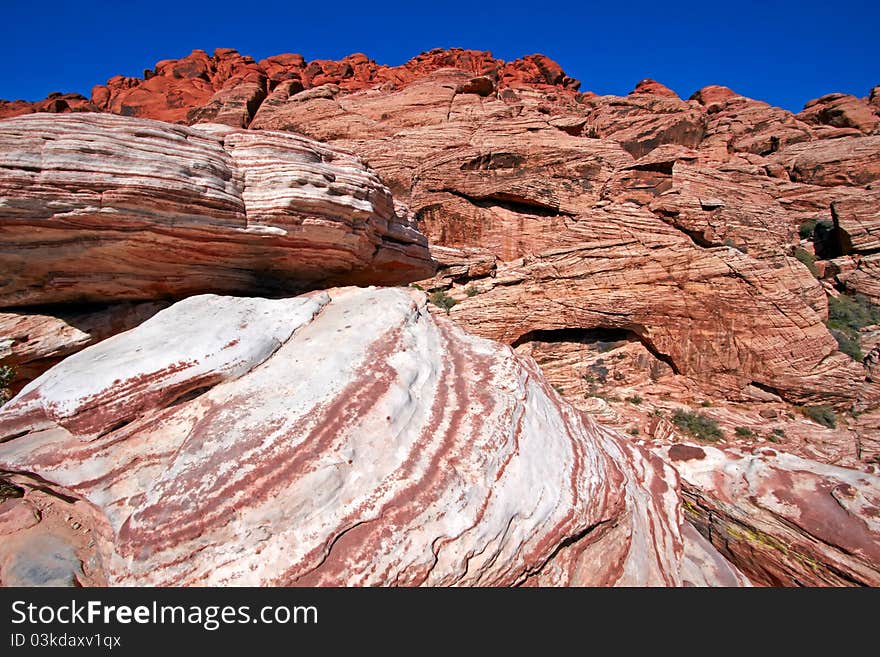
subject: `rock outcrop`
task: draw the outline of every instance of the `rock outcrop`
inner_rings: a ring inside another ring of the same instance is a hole
[[[875,108],[870,105],[867,99],[860,99],[852,95],[835,93],[807,102],[803,111],[796,116],[801,120],[808,123],[831,126],[837,128],[847,128],[854,129],[865,135],[875,134],[880,128],[880,115]]]
[[[756,583],[772,586],[880,586],[880,476],[821,464],[768,448],[757,449],[752,452],[679,443],[655,450],[681,473],[686,516],[712,544]]]
[[[76,301],[103,302],[173,298],[209,291],[245,294],[294,292],[335,283],[400,283],[422,278],[433,270],[425,238],[395,208],[390,192],[354,155],[287,133],[249,132],[220,126],[196,129],[145,120],[94,114],[52,116],[37,114],[0,121],[0,194],[3,216],[3,245],[0,268],[12,274],[0,282],[0,307]]]
[[[35,112],[65,112],[96,111],[177,123],[215,122],[237,127],[248,127],[262,101],[278,89],[288,94],[330,85],[348,92],[377,87],[394,89],[405,86],[440,69],[454,68],[464,71],[475,80],[489,80],[492,91],[497,86],[514,89],[521,86],[557,89],[564,92],[577,90],[579,83],[568,77],[557,63],[542,55],[532,55],[510,62],[497,59],[488,52],[458,49],[436,49],[422,54],[403,65],[391,67],[378,64],[362,54],[353,54],[339,61],[315,60],[307,63],[301,55],[285,54],[270,57],[259,62],[232,49],[218,47],[211,56],[200,49],[181,59],[160,61],[141,78],[115,76],[102,85],[94,86],[90,100],[76,94],[52,94],[45,100],[32,103],[21,101],[0,101],[0,119]],[[475,88],[486,89],[486,82],[477,82]]]
[[[162,311],[136,328],[72,355],[33,382],[0,411],[0,465],[9,499],[0,506],[0,580],[7,584],[40,585],[45,569],[27,567],[42,556],[26,548],[51,542],[66,557],[53,571],[53,580],[116,584],[403,585],[611,585],[743,584],[747,581],[682,524],[676,475],[668,465],[570,408],[548,385],[533,362],[500,345],[470,335],[425,311],[425,297],[416,291],[346,288],[280,300],[195,296]],[[54,511],[42,520],[47,497],[53,498]],[[76,525],[56,522],[64,510]]]
[[[26,384],[68,356],[108,337],[135,327],[169,304],[159,302],[119,303],[94,307],[66,307],[34,309],[24,309],[14,312],[0,312],[0,366],[11,367],[15,374],[10,387],[12,392],[17,392]]]
[[[480,51],[433,50],[392,68],[360,55],[310,62],[290,53],[259,61],[224,49],[161,62],[141,78],[114,77],[88,98],[56,95],[38,103],[0,103],[0,126],[0,307],[0,363],[19,368],[13,391],[25,387],[0,415],[0,465],[9,472],[0,489],[0,579],[28,585],[27,573],[46,572],[45,583],[550,584],[739,584],[735,563],[757,585],[877,585],[877,468],[880,463],[880,330],[866,309],[828,301],[849,292],[880,304],[880,86],[865,98],[829,93],[795,114],[718,86],[705,86],[687,100],[650,78],[622,97],[583,92],[558,64],[537,54],[508,63]],[[319,288],[409,282],[426,289],[433,306],[416,292]],[[203,293],[236,294],[245,298],[194,296],[115,338],[172,300]],[[676,470],[681,472],[686,522],[681,521]],[[698,447],[692,420],[712,430]],[[182,336],[174,350],[155,348],[171,334]]]

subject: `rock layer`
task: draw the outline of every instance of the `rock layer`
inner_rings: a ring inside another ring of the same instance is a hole
[[[33,115],[0,121],[0,195],[3,211],[0,268],[13,274],[0,282],[0,306],[79,301],[99,302],[184,296],[206,291],[274,293],[324,285],[333,281],[389,283],[411,281],[433,271],[425,239],[395,210],[389,190],[355,156],[291,134],[239,131],[224,127],[198,130],[156,122],[103,115],[83,114],[59,116]]]
[[[144,302],[140,303],[122,303],[105,306],[78,308],[45,308],[37,310],[21,310],[17,312],[0,312],[0,366],[9,366],[15,371],[10,389],[15,392],[64,358],[96,342],[136,326],[166,306],[166,302]]]
[[[681,473],[687,518],[731,561],[757,583],[774,586],[880,586],[880,478],[873,474],[825,465],[766,448],[747,453],[734,449],[720,450],[712,447],[678,444],[656,450]]]
[[[550,388],[533,362],[500,345],[465,334],[448,321],[428,314],[422,294],[400,290],[347,288],[282,300],[197,296],[175,304],[134,329],[72,355],[32,383],[0,411],[0,466],[27,503],[33,490],[47,490],[95,513],[87,528],[95,548],[90,556],[54,527],[12,527],[4,546],[27,530],[30,539],[53,540],[95,567],[85,569],[113,584],[526,585],[611,585],[740,584],[746,581],[705,543],[682,531],[676,479],[673,469],[572,409]],[[0,578],[9,583],[11,554],[7,551]]]

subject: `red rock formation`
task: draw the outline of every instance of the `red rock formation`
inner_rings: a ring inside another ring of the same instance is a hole
[[[570,94],[577,90],[579,83],[567,76],[559,65],[543,55],[530,55],[512,62],[496,59],[488,52],[454,49],[437,49],[421,54],[403,65],[391,67],[377,64],[362,54],[353,54],[339,61],[315,60],[307,63],[301,55],[285,54],[270,57],[258,63],[232,49],[218,47],[212,56],[200,49],[181,59],[160,61],[141,78],[117,76],[93,88],[90,101],[76,94],[52,94],[46,100],[33,103],[22,101],[0,101],[0,118],[36,112],[99,111],[177,123],[217,122],[236,127],[247,127],[263,100],[282,83],[290,93],[333,83],[346,93],[374,88],[402,88],[440,69],[451,68],[469,72],[472,77],[484,77],[501,88],[520,87],[552,88]]]
[[[827,95],[809,102],[805,105],[804,110],[797,115],[799,119],[807,123],[831,126],[837,128],[852,128],[865,135],[875,134],[880,128],[880,117],[874,108],[870,106],[867,100],[860,99],[850,95],[837,93]]]
[[[18,100],[12,101],[0,100],[0,119],[38,112],[53,113],[80,112],[85,111],[99,111],[98,107],[80,94],[71,93],[63,94],[55,91],[42,101],[32,102]]]
[[[861,137],[849,137],[795,144],[772,156],[771,160],[784,166],[793,181],[825,186],[847,185],[856,186],[864,186],[880,179],[880,136]]]
[[[18,273],[0,283],[0,306],[81,301],[103,302],[183,296],[209,290],[269,293],[301,289],[334,280],[363,283],[394,283],[421,278],[433,270],[423,236],[395,212],[390,194],[373,173],[351,155],[291,134],[244,132],[222,126],[201,130],[123,117],[87,114],[72,116],[33,115],[0,121],[0,194],[4,200],[2,269]]]
[[[18,300],[74,300],[70,290],[101,290],[107,300],[121,293],[106,274],[122,271],[125,290],[140,289],[135,274],[146,272],[152,290],[267,292],[269,282],[304,278],[299,265],[274,229],[290,230],[304,197],[316,202],[322,256],[310,257],[312,286],[329,284],[317,272],[336,263],[350,272],[332,280],[369,283],[388,271],[411,273],[428,262],[423,242],[406,227],[416,221],[440,267],[435,277],[421,281],[444,307],[456,300],[448,315],[472,332],[507,342],[538,360],[549,379],[576,407],[619,429],[658,441],[684,439],[688,432],[671,421],[676,410],[698,411],[719,425],[726,460],[734,442],[751,451],[769,446],[828,463],[867,469],[880,455],[879,333],[872,327],[859,333],[865,363],[844,354],[826,327],[828,295],[857,291],[880,303],[880,254],[876,243],[880,86],[864,100],[834,93],[811,102],[797,115],[739,95],[726,87],[705,87],[686,101],[656,82],[644,80],[626,97],[581,93],[556,63],[537,55],[506,63],[480,51],[433,50],[397,67],[381,66],[360,53],[337,61],[306,61],[298,55],[281,55],[257,62],[223,50],[161,63],[143,79],[117,78],[97,89],[91,103],[63,108],[136,113],[188,123],[210,122],[265,131],[244,133],[209,125],[198,131],[163,127],[149,138],[118,132],[137,149],[162,148],[172,159],[126,154],[124,173],[102,169],[103,183],[78,168],[93,155],[77,143],[74,157],[52,149],[38,159],[19,133],[0,142],[14,171],[12,204],[4,200],[5,265]],[[801,556],[800,564],[748,544],[750,533],[732,534],[728,555],[761,583],[865,583],[871,578],[845,558],[850,530],[827,550],[812,543],[826,536],[816,524],[787,535],[785,512],[768,518],[721,484],[690,496],[732,527],[754,513],[764,523],[747,530]],[[103,241],[52,265],[25,263],[22,248],[36,244],[50,253],[65,253],[45,246],[44,223],[57,221],[74,241],[101,223]],[[288,161],[275,130],[296,132],[330,144],[306,146],[308,152],[333,153],[334,162],[301,162],[275,177],[280,161]],[[150,230],[124,236],[151,244],[145,266],[118,256],[119,220],[145,222]],[[369,214],[391,222],[351,248],[352,211],[371,198]],[[704,541],[685,530],[682,582],[718,556],[688,548]],[[218,224],[226,236],[237,220],[260,225],[260,237],[236,234],[234,250],[201,237]],[[354,163],[359,183],[342,185],[322,174],[338,176],[342,150],[357,153],[382,182]],[[821,426],[796,405],[833,405],[837,425]],[[817,505],[826,504],[809,477],[791,484]],[[763,459],[752,467],[773,477],[790,466]],[[179,225],[195,221],[198,238],[182,243]],[[814,578],[800,568],[812,560],[824,565]],[[257,267],[267,257],[284,263],[282,270]],[[154,236],[174,224],[173,243]],[[35,105],[6,106],[6,111],[38,111]],[[22,501],[13,521],[28,520]],[[76,184],[65,187],[71,159]],[[27,231],[16,229],[16,216],[26,217]],[[834,226],[809,234],[816,221]]]
[[[663,96],[671,98],[678,98],[678,94],[660,83],[648,78],[647,78],[640,81],[629,95],[644,94],[658,96]]]
[[[707,544],[682,527],[675,473],[663,462],[571,409],[546,383],[534,362],[517,356],[507,347],[469,336],[445,319],[435,319],[425,310],[425,296],[413,291],[348,288],[279,300],[200,296],[180,302],[132,330],[81,351],[43,375],[0,411],[0,467],[23,497],[0,505],[0,520],[15,514],[22,503],[36,505],[39,491],[60,493],[59,510],[93,508],[93,517],[81,519],[91,544],[77,543],[52,523],[0,522],[0,581],[7,584],[46,584],[37,553],[23,552],[19,546],[51,541],[69,557],[57,571],[84,583],[160,585],[210,584],[311,585],[732,585],[748,583]]]
[[[836,228],[840,233],[841,247],[845,253],[859,252],[864,253],[870,253],[880,250],[880,192],[874,191],[856,197],[846,198],[833,202],[831,206]]]

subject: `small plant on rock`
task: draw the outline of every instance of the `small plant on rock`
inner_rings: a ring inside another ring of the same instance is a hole
[[[837,341],[841,351],[857,361],[862,361],[864,357],[860,343],[860,330],[865,327],[880,323],[880,307],[873,304],[863,295],[851,295],[842,294],[837,297],[830,297],[828,301],[828,316],[827,325],[830,331]]]
[[[807,266],[810,272],[814,277],[818,277],[819,273],[815,263],[816,258],[811,252],[800,247],[794,248],[793,256],[802,263]]]
[[[443,309],[449,314],[450,309],[455,306],[458,302],[453,298],[444,290],[439,290],[430,294],[429,299],[430,303]]]
[[[2,365],[0,368],[0,405],[3,405],[11,396],[8,387],[15,375],[15,369],[7,365]]]
[[[672,419],[673,424],[687,433],[701,440],[712,442],[716,442],[724,436],[715,420],[703,414],[678,409],[674,413]]]
[[[836,414],[832,408],[826,405],[818,405],[814,406],[807,406],[803,407],[802,412],[806,417],[819,424],[828,428],[836,428],[837,422]]]

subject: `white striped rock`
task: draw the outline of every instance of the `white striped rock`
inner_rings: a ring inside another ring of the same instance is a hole
[[[755,583],[773,586],[880,586],[880,478],[876,474],[824,464],[767,448],[748,451],[735,448],[722,449],[678,443],[670,446],[658,446],[653,449],[680,472],[687,517],[720,551]]]
[[[34,381],[0,411],[0,464],[6,490],[16,491],[0,508],[13,519],[0,527],[0,581],[21,583],[28,556],[14,546],[50,542],[73,547],[82,565],[72,576],[81,583],[156,585],[736,585],[749,583],[706,542],[684,525],[675,470],[569,406],[552,390],[533,361],[500,344],[466,334],[447,319],[428,313],[423,293],[405,289],[339,288],[281,300],[203,295],[181,301],[136,328],[75,353]],[[21,508],[49,495],[76,520],[76,541],[65,528],[33,520]]]
[[[390,192],[357,157],[290,133],[251,132],[210,124],[191,128],[147,120],[96,114],[45,115],[35,114],[0,121],[0,290],[0,306],[79,301],[143,300],[211,292],[246,294],[296,291],[339,283],[401,283],[423,277],[433,271],[426,240],[407,220],[396,215]]]
[[[105,306],[77,308],[65,307],[33,309],[18,309],[12,312],[0,312],[0,366],[9,366],[15,371],[11,387],[15,392],[65,357],[109,336],[134,327],[169,304],[161,301],[138,302],[124,302]]]

